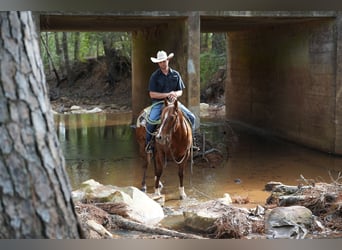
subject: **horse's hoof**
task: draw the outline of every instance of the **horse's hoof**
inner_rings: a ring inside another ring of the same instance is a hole
[[[180,195],[180,200],[184,200],[188,197],[186,195]]]
[[[142,187],[140,190],[145,193],[146,193],[147,189],[146,187]]]
[[[161,194],[161,188],[160,189],[159,187],[154,189],[154,191],[155,189],[154,194],[160,196]]]
[[[184,185],[183,187],[179,187],[180,200],[181,199],[182,200],[186,199],[187,196],[185,192],[184,191]]]

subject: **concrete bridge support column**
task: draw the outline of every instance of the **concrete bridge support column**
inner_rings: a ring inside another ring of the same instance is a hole
[[[339,13],[339,14],[336,19],[336,27],[337,46],[336,51],[337,55],[336,62],[336,93],[335,118],[334,123],[336,127],[335,142],[335,152],[338,154],[342,155],[342,13]]]
[[[191,12],[188,18],[187,32],[188,46],[188,50],[187,73],[188,75],[186,83],[187,87],[187,101],[186,103],[191,111],[195,114],[197,118],[197,122],[196,126],[199,127],[200,123],[200,117],[199,119],[200,111],[200,17],[198,12]]]
[[[191,14],[189,17],[185,16],[176,18],[170,22],[157,24],[153,27],[133,32],[132,37],[132,105],[133,121],[135,120],[142,109],[150,104],[150,98],[148,94],[148,84],[150,76],[154,70],[158,69],[158,65],[151,62],[150,57],[156,57],[157,51],[164,50],[168,53],[174,52],[175,56],[170,61],[170,67],[180,72],[186,87],[180,101],[199,116],[199,47],[200,41],[199,16]]]

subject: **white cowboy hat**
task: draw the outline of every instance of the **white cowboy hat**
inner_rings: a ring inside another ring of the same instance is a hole
[[[152,57],[150,58],[153,63],[158,63],[169,59],[173,57],[174,55],[174,53],[170,53],[167,57],[167,53],[164,51],[158,51],[157,56],[157,58]]]

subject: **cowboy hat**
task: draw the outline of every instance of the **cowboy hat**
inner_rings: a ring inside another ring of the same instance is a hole
[[[157,58],[152,57],[150,58],[153,63],[158,63],[169,59],[173,57],[174,55],[174,53],[170,53],[167,57],[167,53],[164,51],[158,51],[157,56]]]

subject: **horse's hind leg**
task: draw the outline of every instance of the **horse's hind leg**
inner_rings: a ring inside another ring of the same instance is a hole
[[[143,165],[143,176],[141,184],[141,191],[145,192],[147,191],[146,180],[147,164],[147,163]]]
[[[143,176],[141,184],[141,191],[145,192],[147,191],[146,180],[146,176],[148,165],[150,164],[151,158],[150,154],[148,154],[147,153],[146,158],[143,159],[143,167],[142,165],[143,171]]]
[[[179,186],[180,199],[185,199],[187,196],[184,190],[183,180],[184,174],[184,168],[183,164],[182,164],[178,166],[178,170],[179,182],[180,185]]]

